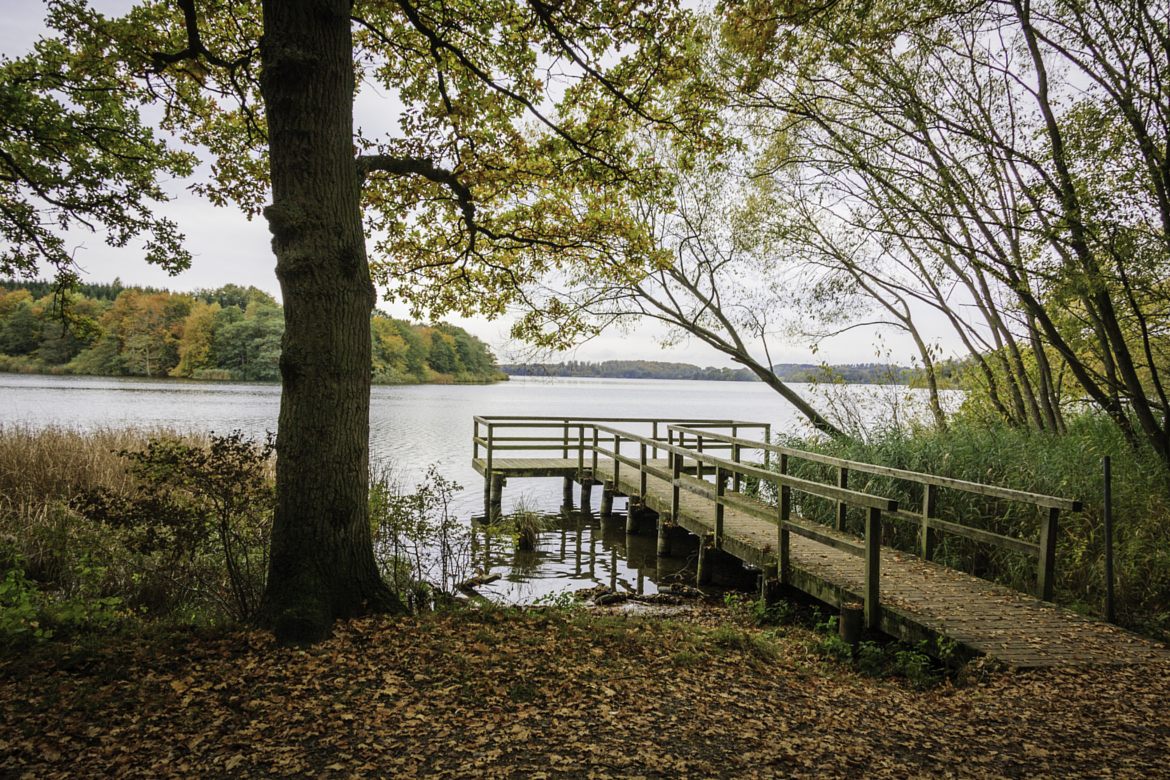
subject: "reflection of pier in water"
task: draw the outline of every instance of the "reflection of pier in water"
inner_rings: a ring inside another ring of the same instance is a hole
[[[511,539],[495,535],[483,522],[485,517],[474,518],[473,565],[485,574],[503,573],[505,581],[516,583],[537,581],[562,584],[554,590],[563,590],[566,582],[574,583],[575,588],[605,586],[611,590],[639,595],[650,595],[669,588],[672,582],[694,582],[699,551],[699,539],[679,528],[669,556],[659,556],[654,517],[648,515],[631,523],[626,512],[616,506],[610,515],[601,515],[595,507],[581,504],[560,507],[560,515],[545,515],[548,527],[540,533],[535,550],[517,550]],[[716,572],[716,584],[743,587],[751,586],[750,574],[742,567],[723,567]]]

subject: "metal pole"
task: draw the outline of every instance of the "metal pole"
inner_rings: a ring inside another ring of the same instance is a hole
[[[1111,456],[1104,456],[1103,460],[1104,482],[1104,517],[1105,551],[1106,605],[1106,620],[1111,623],[1115,623],[1114,579],[1113,572],[1113,542],[1112,519],[1111,470]]]

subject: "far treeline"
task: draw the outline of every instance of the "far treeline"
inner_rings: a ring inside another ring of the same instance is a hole
[[[126,287],[116,280],[111,284],[77,286],[70,297],[71,326],[62,326],[59,302],[50,283],[0,280],[0,371],[12,372],[267,381],[280,380],[279,360],[285,325],[283,309],[272,296],[254,287],[245,288],[235,285],[180,294],[148,287]],[[371,319],[373,382],[382,384],[483,383],[508,379],[496,369],[495,358],[487,345],[459,327],[443,323],[426,326],[398,320],[376,311]]]
[[[738,369],[710,367],[702,368],[692,364],[668,362],[611,360],[600,362],[571,361],[558,363],[522,364],[502,365],[500,371],[513,376],[528,376],[618,378],[755,382],[760,380],[756,374],[745,368]],[[912,368],[875,363],[839,365],[793,364],[775,364],[771,369],[782,381],[795,383],[836,381],[853,384],[911,384],[917,374]]]

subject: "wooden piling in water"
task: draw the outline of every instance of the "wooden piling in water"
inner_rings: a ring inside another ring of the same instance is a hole
[[[503,487],[506,482],[505,475],[500,472],[491,472],[488,504],[489,508],[488,515],[489,522],[493,521],[502,514],[502,491]]]
[[[573,487],[574,481],[572,477],[566,475],[563,482],[563,506],[565,510],[572,511],[574,505],[573,502]]]
[[[632,495],[628,503],[626,530],[627,535],[637,535],[639,532],[643,510],[640,504],[635,503],[635,499]]]
[[[614,494],[613,483],[607,480],[603,485],[603,487],[600,510],[601,517],[608,517],[612,515],[612,509]]]
[[[698,585],[707,585],[711,583],[713,573],[715,554],[714,542],[712,534],[705,534],[700,541],[696,581]]]
[[[672,522],[670,516],[664,512],[659,515],[657,526],[658,535],[657,548],[656,552],[658,557],[670,557],[672,550],[671,538],[672,536]]]
[[[592,503],[592,492],[593,482],[591,478],[583,478],[581,484],[580,507],[581,511],[587,513],[591,513]]]

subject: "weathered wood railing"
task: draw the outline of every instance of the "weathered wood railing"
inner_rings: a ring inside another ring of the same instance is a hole
[[[917,524],[919,528],[919,553],[922,558],[932,561],[939,536],[943,532],[977,540],[1000,548],[1024,553],[1038,560],[1037,576],[1034,596],[1049,602],[1053,597],[1057,529],[1061,511],[1080,511],[1083,504],[1079,501],[1021,491],[841,459],[797,449],[769,444],[680,424],[668,426],[668,439],[684,441],[687,436],[695,438],[699,450],[708,442],[732,448],[733,460],[739,462],[744,449],[763,450],[766,459],[770,454],[780,456],[780,470],[786,472],[788,456],[837,468],[837,487],[847,488],[850,471],[884,476],[922,485],[923,499],[921,512],[902,510],[889,512],[891,518]],[[939,519],[936,515],[938,490],[944,488],[1036,506],[1041,514],[1038,543],[1007,536]],[[846,503],[838,501],[835,514],[836,530],[845,530]]]
[[[867,624],[876,625],[879,618],[880,556],[882,513],[897,511],[896,500],[796,478],[785,473],[783,455],[779,472],[740,462],[743,448],[768,446],[736,436],[740,428],[761,428],[766,439],[771,429],[767,424],[727,420],[669,421],[640,418],[596,419],[531,417],[476,417],[472,457],[479,458],[479,447],[485,447],[485,479],[491,479],[495,451],[560,451],[565,461],[575,449],[578,479],[592,479],[597,472],[600,455],[611,459],[614,485],[620,483],[623,466],[637,470],[638,490],[635,501],[647,495],[647,477],[654,476],[672,486],[671,517],[678,517],[681,490],[692,492],[713,501],[713,546],[723,548],[725,506],[777,526],[777,573],[785,580],[789,571],[790,536],[792,532],[865,559],[865,577],[863,599]],[[792,517],[792,490],[867,509],[865,540],[860,541],[810,525]],[[744,479],[772,481],[779,497],[775,507],[741,492]],[[495,429],[561,429],[561,437],[536,435],[498,436]],[[652,424],[651,436],[644,436],[608,424]],[[637,458],[622,453],[622,444],[638,446]],[[659,451],[667,455],[666,469],[655,464]],[[712,451],[731,451],[731,460],[715,456]],[[695,437],[696,448],[685,447],[687,434]],[[667,426],[669,436],[662,438],[659,424]],[[731,435],[717,433],[719,428],[731,429]],[[481,436],[480,425],[485,427],[486,436]]]
[[[569,459],[571,451],[576,451],[580,470],[585,470],[585,430],[597,423],[649,425],[655,445],[651,448],[657,458],[658,443],[668,441],[661,434],[662,428],[672,424],[684,425],[703,429],[720,428],[730,429],[732,437],[737,437],[741,429],[760,428],[766,440],[769,436],[771,424],[721,419],[603,417],[583,418],[545,416],[474,416],[473,457],[478,460],[480,447],[485,449],[486,474],[490,476],[495,453],[499,451],[515,452],[552,451],[560,450],[562,459]],[[560,436],[523,435],[519,436],[498,436],[496,430],[508,430],[523,429],[560,430]],[[715,445],[729,450],[731,445]],[[596,463],[595,456],[590,463],[592,468]]]
[[[724,532],[724,508],[728,507],[776,526],[778,575],[786,582],[790,566],[790,536],[792,532],[842,551],[864,557],[864,592],[862,596],[867,626],[877,626],[880,616],[880,559],[882,512],[896,512],[898,504],[895,500],[801,479],[784,474],[783,454],[780,472],[738,462],[741,445],[733,445],[733,461],[717,457],[703,450],[697,439],[695,449],[669,442],[664,443],[604,425],[594,425],[594,442],[590,447],[595,460],[599,454],[612,458],[615,484],[623,464],[638,470],[641,495],[646,495],[647,476],[654,476],[672,485],[671,517],[678,517],[681,491],[686,490],[714,502],[713,543],[717,549],[722,547]],[[865,538],[860,542],[793,519],[791,511],[793,490],[867,509]],[[779,498],[775,507],[739,491],[743,477],[773,482]],[[669,469],[661,469],[648,463],[647,448],[655,445],[668,454]],[[692,434],[702,433],[704,438],[738,439],[692,428],[669,427]],[[622,442],[639,445],[639,457],[635,459],[621,454]],[[613,449],[608,451],[599,441],[600,434],[612,435]],[[683,473],[687,459],[695,462],[695,477]],[[706,474],[715,478],[713,483],[705,480]],[[717,448],[722,442],[713,442]]]

